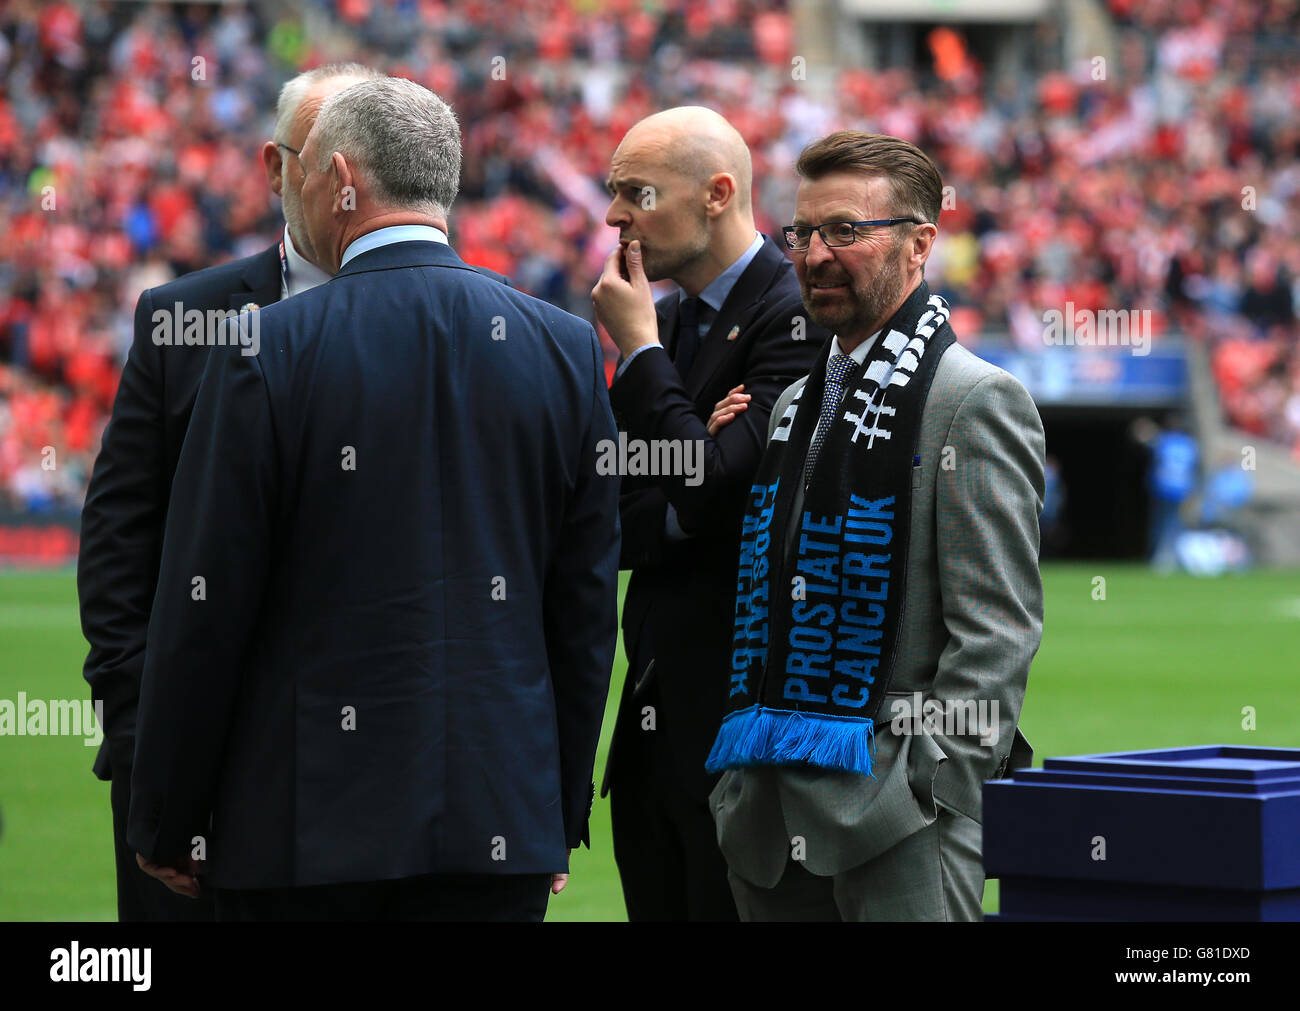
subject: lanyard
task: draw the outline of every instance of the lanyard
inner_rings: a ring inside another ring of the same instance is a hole
[[[291,290],[289,286],[290,268],[288,263],[285,242],[282,235],[278,248],[283,289],[286,298],[291,294]]]

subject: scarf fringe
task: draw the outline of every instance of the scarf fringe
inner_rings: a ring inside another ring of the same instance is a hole
[[[772,709],[755,705],[725,716],[706,763],[706,770],[713,773],[746,766],[803,762],[811,765],[854,772],[875,778],[872,761],[875,749],[874,726],[871,720],[797,711]]]

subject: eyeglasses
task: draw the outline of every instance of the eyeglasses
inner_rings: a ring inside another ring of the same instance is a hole
[[[858,236],[858,230],[863,228],[892,226],[900,223],[925,224],[926,222],[909,217],[893,217],[895,218],[860,221],[826,223],[814,226],[800,225],[786,226],[782,229],[787,246],[792,250],[806,250],[809,246],[812,233],[814,229],[819,233],[824,244],[829,247],[841,247],[853,244]]]
[[[301,151],[293,148],[288,145],[281,142],[275,142],[277,147],[282,147],[296,155],[300,155]]]

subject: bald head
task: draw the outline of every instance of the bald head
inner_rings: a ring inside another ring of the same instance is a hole
[[[655,113],[641,120],[630,129],[619,146],[619,150],[635,151],[662,167],[680,173],[693,183],[703,185],[715,174],[726,173],[734,177],[736,208],[752,214],[752,165],[749,149],[738,131],[719,113],[702,106],[681,106]]]
[[[605,222],[619,229],[621,243],[638,242],[646,276],[651,280],[672,279],[693,295],[741,256],[755,240],[752,204],[752,169],[749,151],[742,137],[721,115],[707,108],[691,106],[665,110],[641,120],[629,130],[613,154],[607,184],[612,199]]]

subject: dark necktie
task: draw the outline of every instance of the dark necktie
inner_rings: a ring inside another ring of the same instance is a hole
[[[700,343],[699,330],[699,297],[686,297],[680,302],[674,363],[682,379],[686,380]]]
[[[835,354],[828,363],[826,380],[817,427],[807,455],[803,478],[805,490],[808,487],[816,461],[836,415],[844,393],[844,383],[858,364],[849,355]]]

